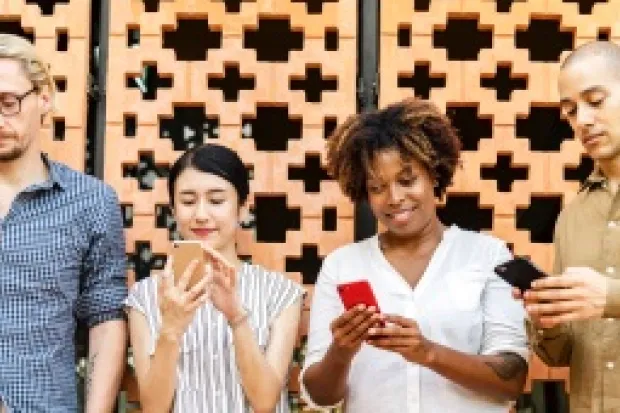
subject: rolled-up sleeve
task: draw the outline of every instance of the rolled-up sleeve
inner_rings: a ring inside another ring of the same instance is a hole
[[[529,354],[527,344],[527,337],[525,329],[525,313],[522,303],[512,298],[512,287],[496,275],[492,273],[487,282],[483,302],[483,340],[481,354],[490,355],[506,352],[518,354],[527,362]],[[493,267],[512,258],[511,252],[502,244],[498,249],[492,263]]]
[[[304,384],[304,375],[306,370],[312,365],[322,360],[330,346],[332,342],[332,337],[330,325],[333,320],[343,313],[344,309],[337,292],[337,277],[330,259],[333,257],[328,256],[324,262],[314,287],[314,291],[312,300],[308,332],[307,348],[303,368],[300,374],[300,390],[302,398],[306,401],[311,408],[318,409],[324,409],[338,406],[340,403],[329,406],[318,405],[311,397]]]
[[[101,199],[96,201],[88,217],[91,232],[89,246],[82,267],[82,282],[80,294],[77,305],[77,317],[90,328],[106,321],[125,318],[124,301],[127,296],[125,247],[123,226],[120,208],[116,194],[110,187],[106,186],[101,195]]]

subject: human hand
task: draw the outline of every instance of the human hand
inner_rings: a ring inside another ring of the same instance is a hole
[[[193,260],[188,266],[175,284],[175,276],[172,269],[172,257],[169,257],[165,268],[158,281],[158,299],[160,311],[162,319],[162,327],[161,334],[167,335],[175,340],[180,340],[193,318],[197,309],[208,300],[208,293],[206,289],[208,279],[204,277],[192,287],[188,288],[189,281],[198,264],[198,260]]]
[[[360,349],[363,342],[368,336],[368,330],[374,325],[381,323],[382,315],[378,313],[376,307],[366,307],[363,303],[351,308],[332,321],[330,328],[333,339],[333,348],[341,359],[345,361],[350,361]]]
[[[374,327],[370,329],[368,343],[378,348],[400,354],[404,358],[408,361],[423,365],[427,365],[432,361],[433,355],[434,344],[423,336],[416,321],[401,316],[393,315],[385,315],[384,319],[388,324],[384,327]]]
[[[603,316],[606,303],[608,286],[606,277],[590,268],[582,267],[570,267],[560,276],[536,280],[532,285],[532,289],[527,291],[524,295],[526,310],[531,317],[535,318],[540,328],[550,328],[565,322],[598,318]]]

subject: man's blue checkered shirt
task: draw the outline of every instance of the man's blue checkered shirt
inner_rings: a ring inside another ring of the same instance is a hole
[[[50,179],[45,183],[28,188],[17,196],[5,218],[0,220],[0,397],[12,412],[27,412],[66,413],[77,412],[77,400],[74,335],[77,321],[84,321],[89,328],[107,320],[123,318],[123,302],[127,295],[125,269],[124,237],[120,210],[115,192],[102,182],[44,158],[50,169]]]

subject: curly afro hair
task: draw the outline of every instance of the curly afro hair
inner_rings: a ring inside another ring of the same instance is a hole
[[[383,109],[351,116],[341,125],[334,132],[330,137],[327,146],[327,169],[331,176],[338,181],[343,193],[355,202],[366,200],[368,195],[366,183],[372,162],[377,153],[386,150],[397,150],[405,161],[415,160],[421,163],[435,182],[435,195],[440,199],[452,181],[455,170],[459,162],[460,142],[456,131],[448,118],[433,103],[415,98],[408,98]]]

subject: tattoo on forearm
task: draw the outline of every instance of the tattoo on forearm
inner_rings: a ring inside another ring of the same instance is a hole
[[[86,369],[85,386],[85,400],[88,404],[88,400],[92,387],[92,377],[94,369],[95,364],[95,360],[98,354],[99,353],[94,353],[88,357]]]
[[[497,355],[503,360],[493,360],[485,362],[495,373],[499,378],[505,381],[513,380],[520,375],[527,372],[527,363],[522,357],[514,353],[505,352]]]

